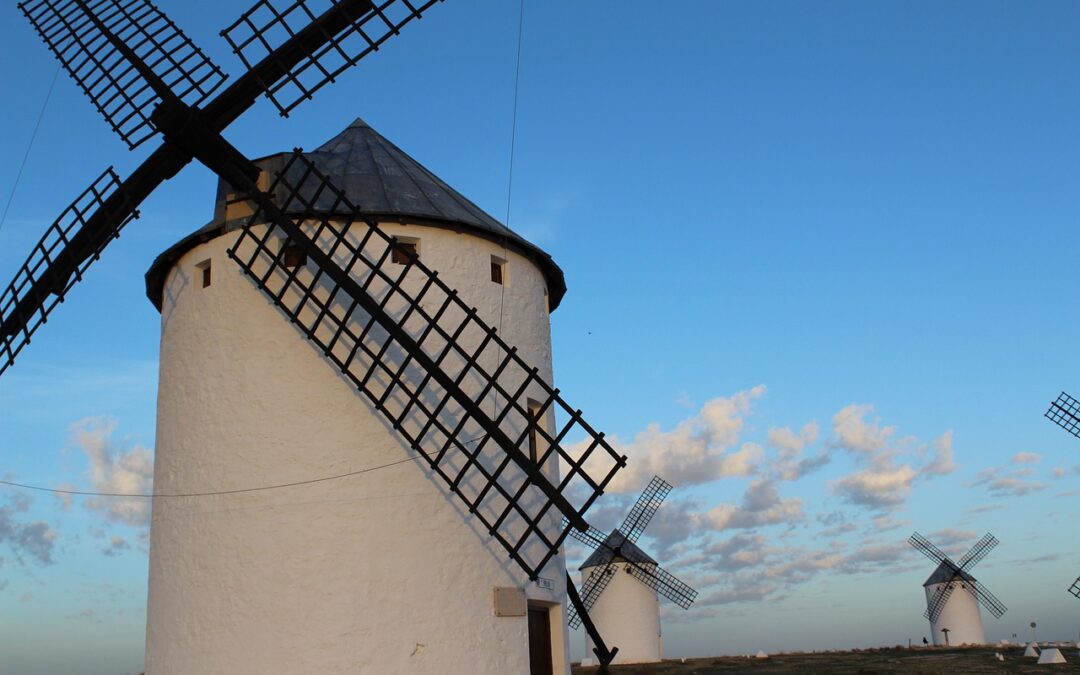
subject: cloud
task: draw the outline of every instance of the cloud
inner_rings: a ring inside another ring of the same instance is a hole
[[[681,486],[705,483],[725,477],[751,475],[764,458],[764,449],[756,443],[745,443],[736,450],[732,450],[737,444],[753,400],[765,394],[764,384],[730,397],[719,397],[706,402],[696,414],[678,423],[674,429],[662,430],[658,424],[652,423],[629,443],[624,443],[614,436],[608,438],[615,449],[628,457],[627,467],[616,475],[609,487],[611,492],[633,492],[643,487],[653,475],[659,475],[670,483]]]
[[[833,430],[836,437],[836,445],[844,449],[857,452],[871,452],[885,448],[889,439],[895,433],[895,426],[881,427],[878,420],[868,421],[864,418],[875,410],[872,405],[864,404],[852,404],[845,407],[835,414],[833,420]]]
[[[113,536],[110,541],[108,546],[102,551],[106,556],[115,557],[119,555],[123,552],[130,549],[130,546],[124,538],[120,536]]]
[[[711,528],[718,531],[733,529],[746,529],[769,525],[798,522],[804,518],[802,500],[798,498],[781,499],[775,483],[765,478],[758,478],[752,482],[745,492],[741,506],[721,504],[708,511],[705,515],[705,522]]]
[[[53,553],[58,532],[44,521],[21,522],[18,515],[27,511],[29,507],[29,500],[21,495],[13,495],[8,498],[5,504],[0,505],[0,543],[6,543],[20,561],[24,555],[41,565],[54,564]]]
[[[1042,458],[1041,454],[1030,452],[1019,452],[1013,456],[1010,461],[1015,464],[1027,464],[1038,463]]]
[[[703,550],[704,560],[708,560],[708,567],[715,570],[732,571],[758,566],[764,562],[768,554],[767,539],[764,535],[739,533],[721,542],[714,543],[708,546]]]
[[[153,468],[153,456],[150,449],[137,445],[124,452],[114,447],[111,438],[116,426],[115,421],[98,417],[84,419],[72,425],[70,432],[74,443],[87,457],[90,463],[90,476],[94,491],[118,494],[147,494],[152,492]],[[87,509],[103,513],[107,521],[120,523],[134,527],[149,527],[151,502],[147,498],[138,498],[95,497],[86,500]]]
[[[953,460],[953,431],[947,431],[934,441],[934,454],[932,460],[920,472],[926,476],[943,475],[951,473],[957,469],[956,465]]]
[[[832,491],[846,501],[854,505],[880,510],[891,510],[903,505],[911,491],[912,485],[918,473],[908,465],[892,466],[890,461],[888,466],[871,468],[853,473],[832,483]]]
[[[762,583],[759,580],[755,583],[738,584],[732,587],[718,589],[697,599],[694,607],[706,607],[751,601],[760,601],[776,590],[776,586]]]
[[[1022,496],[1045,489],[1048,485],[1030,478],[1034,472],[1032,468],[1016,468],[996,467],[990,466],[979,472],[973,486],[985,486],[989,494],[994,497]],[[1014,456],[1013,463],[1017,463]]]
[[[777,456],[770,466],[769,471],[777,480],[794,481],[799,479],[828,463],[830,459],[827,453],[823,452],[814,457],[801,458],[805,446],[815,443],[819,434],[817,422],[809,422],[797,435],[788,427],[770,429],[767,436],[768,444],[779,451]]]

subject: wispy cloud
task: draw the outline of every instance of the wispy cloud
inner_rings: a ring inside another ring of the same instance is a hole
[[[614,447],[628,457],[627,467],[616,476],[609,489],[614,492],[631,492],[641,489],[653,475],[659,475],[672,484],[685,486],[709,482],[725,477],[748,476],[755,472],[765,455],[763,448],[755,443],[745,443],[739,446],[739,437],[753,400],[764,394],[765,386],[758,386],[730,397],[719,397],[706,402],[698,412],[669,430],[664,430],[656,423],[651,424],[630,442],[623,442],[614,436],[609,439]]]
[[[153,468],[153,456],[151,450],[139,445],[123,450],[116,447],[112,439],[117,423],[107,418],[95,417],[82,420],[72,425],[70,431],[74,445],[85,454],[90,464],[89,474],[94,491],[115,494],[146,494],[152,492]],[[148,527],[150,516],[150,499],[140,498],[94,497],[86,500],[87,509],[102,513],[108,521],[120,523],[133,527]]]

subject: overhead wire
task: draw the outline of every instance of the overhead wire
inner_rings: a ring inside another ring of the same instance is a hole
[[[35,124],[29,141],[18,170],[16,174],[15,180],[0,218],[0,229],[2,229],[5,222],[12,203],[39,130],[61,69],[62,68],[58,65],[54,74]]]
[[[509,231],[511,216],[514,158],[515,153],[522,50],[525,7],[525,0],[520,0],[515,72],[512,104],[511,125],[511,132],[508,163],[508,176],[506,206],[506,213],[504,227]],[[498,331],[501,336],[503,330],[503,325],[506,285],[508,281],[506,271],[504,267],[501,280],[499,308]],[[507,233],[503,232],[501,237],[503,266],[508,264],[508,238]],[[493,390],[493,416],[498,414],[498,392]],[[502,356],[500,347],[497,351],[496,364]]]
[[[420,457],[416,455],[385,464],[341,474],[285,483],[263,486],[216,491],[181,493],[117,493],[62,489],[26,484],[5,480],[0,480],[0,484],[11,487],[67,495],[97,497],[126,498],[146,498],[151,499],[162,498],[205,497],[238,494],[281,489],[331,481],[368,473],[388,468],[416,460]]]

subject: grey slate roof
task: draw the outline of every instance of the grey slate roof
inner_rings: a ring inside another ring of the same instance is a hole
[[[464,231],[505,245],[532,260],[542,270],[547,281],[550,307],[555,310],[566,291],[563,273],[548,254],[507,227],[455,190],[410,156],[358,118],[344,130],[315,150],[304,154],[363,214],[379,219],[413,223]],[[219,181],[214,220],[168,249],[156,259],[146,276],[148,296],[160,310],[162,288],[167,271],[178,258],[195,246],[241,226],[240,222],[225,222],[225,197],[233,190],[223,181]],[[286,153],[255,160],[260,167],[271,172],[279,170],[289,157]],[[329,214],[333,208],[333,196],[325,194],[315,197],[315,209]],[[309,201],[313,197],[308,190],[302,197]],[[284,204],[285,211],[290,211],[290,204]]]
[[[635,562],[657,565],[656,561],[632,542],[627,539],[617,528],[606,538],[604,543],[593,552],[579,568],[578,570],[605,565],[613,560],[617,562],[631,560]],[[621,548],[621,555],[616,555],[614,549]]]
[[[954,568],[942,561],[923,584],[924,587],[947,582],[954,578]],[[956,580],[965,581],[971,583],[975,583],[978,581],[968,573],[961,570],[955,576]]]

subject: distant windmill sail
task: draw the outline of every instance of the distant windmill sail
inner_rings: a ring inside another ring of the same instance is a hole
[[[1078,577],[1069,588],[1068,592],[1075,596],[1075,597],[1080,598],[1080,577]]]
[[[1052,402],[1044,416],[1056,424],[1075,436],[1080,437],[1080,401],[1062,391],[1058,398]]]

